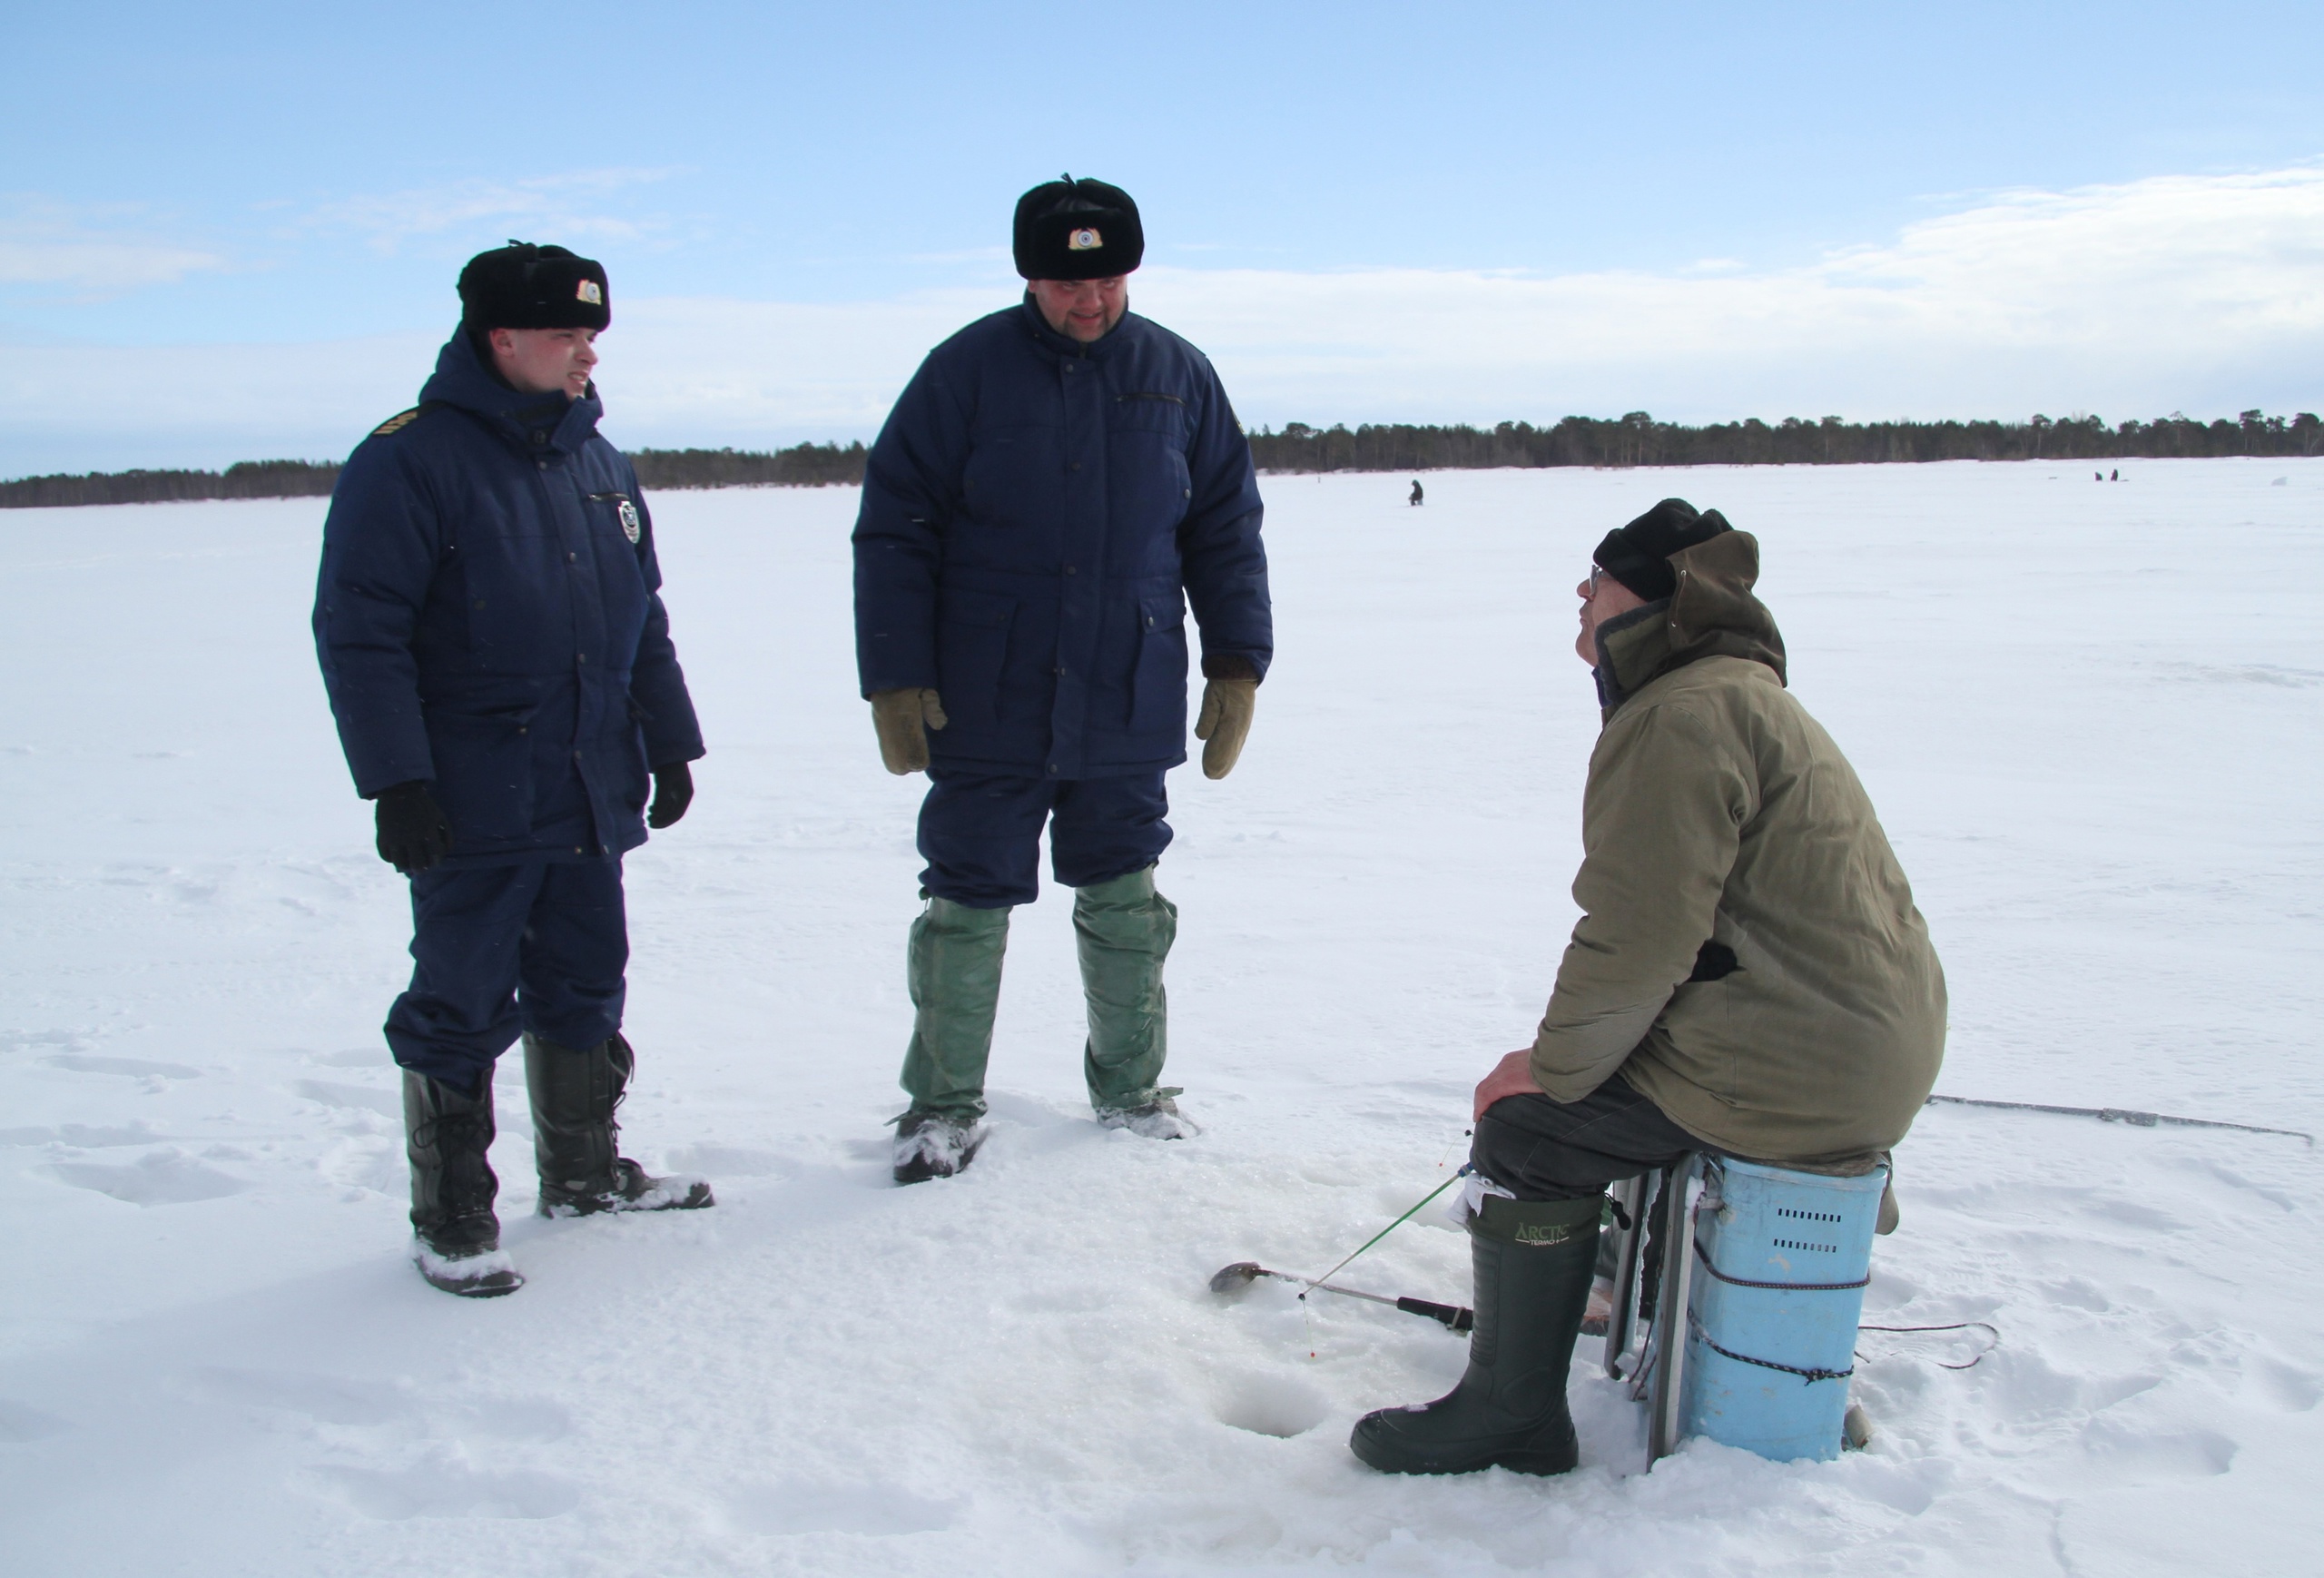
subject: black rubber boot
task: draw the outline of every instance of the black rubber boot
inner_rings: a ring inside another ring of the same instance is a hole
[[[1350,1447],[1366,1465],[1391,1474],[1460,1474],[1497,1466],[1531,1474],[1561,1474],[1576,1466],[1579,1451],[1564,1394],[1569,1365],[1593,1276],[1601,1198],[1530,1204],[1491,1196],[1469,1227],[1472,1243],[1475,1317],[1468,1368],[1454,1391],[1431,1404],[1377,1411],[1358,1421]]]
[[[615,1115],[634,1068],[633,1050],[619,1032],[596,1046],[576,1050],[527,1033],[523,1037],[527,1086],[535,1128],[536,1157],[540,1183],[538,1213],[553,1218],[608,1212],[704,1208],[715,1203],[708,1181],[694,1177],[655,1178],[618,1154]]]
[[[404,1070],[403,1099],[412,1187],[411,1219],[416,1236],[414,1259],[424,1277],[434,1287],[464,1297],[495,1297],[515,1291],[523,1281],[499,1247],[497,1219],[493,1208],[498,1183],[487,1157],[496,1131],[488,1077],[480,1093],[471,1096],[415,1072]]]

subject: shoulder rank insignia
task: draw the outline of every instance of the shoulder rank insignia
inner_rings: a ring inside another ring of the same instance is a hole
[[[373,429],[371,437],[382,437],[391,435],[400,430],[416,419],[424,408],[416,406],[390,418]]]

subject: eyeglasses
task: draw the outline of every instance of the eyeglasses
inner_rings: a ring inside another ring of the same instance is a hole
[[[1594,597],[1608,572],[1602,567],[1593,563],[1586,582],[1586,597]]]

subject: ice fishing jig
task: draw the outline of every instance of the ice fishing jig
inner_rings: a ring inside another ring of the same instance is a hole
[[[1210,1279],[1209,1287],[1213,1293],[1229,1295],[1246,1288],[1262,1277],[1299,1284],[1305,1291],[1317,1290],[1387,1306],[1440,1322],[1453,1332],[1468,1332],[1473,1326],[1473,1312],[1469,1308],[1405,1297],[1390,1297],[1318,1281],[1312,1282],[1297,1275],[1265,1268],[1256,1262],[1246,1261],[1225,1267]]]
[[[1466,1164],[1319,1277],[1309,1278],[1265,1268],[1255,1262],[1237,1262],[1224,1267],[1210,1279],[1210,1290],[1220,1295],[1240,1291],[1262,1276],[1301,1284],[1303,1301],[1308,1291],[1318,1290],[1387,1305],[1439,1321],[1453,1331],[1468,1331],[1473,1324],[1473,1312],[1463,1307],[1407,1297],[1392,1297],[1332,1285],[1326,1280],[1412,1218],[1450,1187],[1475,1170],[1472,1165]]]

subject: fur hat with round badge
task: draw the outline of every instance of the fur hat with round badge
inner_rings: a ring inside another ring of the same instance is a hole
[[[1674,596],[1678,579],[1669,562],[1670,557],[1733,528],[1718,510],[1699,511],[1684,499],[1668,498],[1621,528],[1608,533],[1592,554],[1593,562],[1617,581],[1649,603]]]
[[[507,246],[478,254],[464,268],[458,281],[464,324],[471,330],[583,328],[603,331],[610,323],[609,289],[604,266],[559,246],[531,244],[512,240]]]
[[[1057,182],[1046,182],[1024,193],[1016,206],[1013,232],[1013,257],[1019,275],[1028,280],[1082,281],[1123,276],[1137,268],[1143,257],[1143,231],[1137,205],[1125,191],[1091,179],[1075,180],[1068,173]]]

